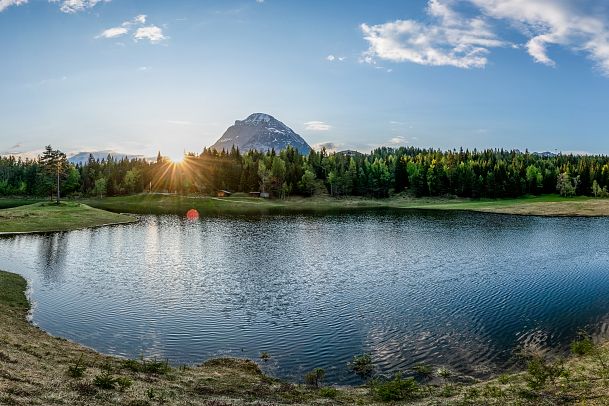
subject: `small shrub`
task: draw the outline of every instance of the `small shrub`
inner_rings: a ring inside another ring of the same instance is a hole
[[[82,353],[79,359],[76,363],[77,364],[71,365],[69,366],[67,372],[70,377],[75,378],[79,378],[83,377],[86,370],[86,366],[82,363],[82,357],[83,359]]]
[[[129,359],[122,362],[123,367],[134,372],[147,373],[149,374],[164,375],[171,371],[168,361],[157,361],[156,359],[150,360],[143,359],[140,361]]]
[[[401,374],[399,372],[395,374],[393,379],[386,381],[378,380],[374,380],[371,385],[371,388],[373,396],[383,401],[398,401],[412,399],[418,396],[420,389],[414,378],[409,378],[403,379]]]
[[[325,376],[325,370],[322,368],[315,368],[314,370],[310,372],[305,375],[304,380],[307,385],[313,386],[319,388],[322,384],[323,380]]]
[[[373,373],[374,367],[372,361],[372,357],[368,354],[355,355],[352,360],[349,364],[349,368],[355,373],[362,378],[368,377]]]
[[[485,396],[488,397],[495,398],[499,398],[504,396],[504,392],[498,386],[492,385],[488,385],[484,387],[483,391]]]
[[[152,374],[160,375],[164,375],[170,372],[171,368],[169,364],[167,359],[165,362],[154,360],[147,361],[142,359],[142,372]]]
[[[451,397],[455,396],[457,392],[457,387],[451,384],[447,384],[442,387],[442,388],[439,393],[439,396],[448,398]]]
[[[148,388],[146,392],[147,397],[151,400],[155,400],[156,398],[156,390],[155,392],[154,388]]]
[[[75,391],[79,393],[82,396],[93,396],[97,394],[97,388],[92,384],[88,382],[84,382],[80,381],[76,383],[75,383],[73,387]]]
[[[594,344],[589,336],[584,336],[579,339],[572,341],[570,345],[570,349],[573,354],[581,356],[591,354],[594,349]]]
[[[415,373],[415,377],[420,381],[424,381],[425,382],[429,381],[432,377],[433,375],[433,371],[432,367],[426,364],[422,363],[418,363],[412,367],[412,371]]]
[[[452,376],[452,372],[447,368],[443,367],[441,367],[437,369],[436,374],[437,376],[443,378],[441,379],[447,380]]]
[[[465,391],[464,396],[465,399],[474,399],[479,397],[481,393],[479,389],[475,387],[470,387]]]
[[[562,360],[560,360],[550,363],[544,360],[541,356],[535,357],[528,363],[526,381],[531,389],[539,389],[545,386],[549,382],[554,383],[557,378],[562,376],[566,376],[567,372],[564,367]]]
[[[338,391],[336,388],[332,387],[324,387],[320,389],[320,396],[327,398],[333,399],[337,397],[338,395]]]
[[[123,360],[122,363],[123,368],[127,369],[134,372],[140,372],[140,363],[136,360],[130,359],[126,359],[128,360]]]
[[[105,371],[104,373],[98,375],[94,378],[93,383],[96,387],[103,389],[114,389],[116,381],[109,371]]]
[[[498,378],[498,382],[505,385],[511,382],[512,378],[510,375],[506,374],[500,374]]]
[[[9,395],[5,396],[0,396],[0,404],[10,406],[16,405],[15,406],[20,404],[16,399],[11,396],[7,396]]]
[[[125,390],[132,386],[133,382],[130,378],[121,376],[116,378],[115,379],[115,383],[119,386],[120,390]]]
[[[164,391],[156,390],[153,388],[149,388],[146,392],[146,394],[149,400],[153,400],[157,402],[158,403],[163,403],[167,402],[168,398],[168,395]]]

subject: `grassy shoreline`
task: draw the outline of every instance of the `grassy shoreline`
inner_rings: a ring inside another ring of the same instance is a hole
[[[193,367],[172,367],[162,362],[129,360],[101,354],[72,342],[49,335],[25,320],[30,306],[25,295],[26,281],[18,275],[0,271],[0,405],[129,405],[133,406],[156,405],[205,405],[216,406],[239,405],[378,405],[382,404],[469,405],[541,405],[574,404],[599,405],[609,403],[609,351],[606,346],[587,344],[579,347],[578,354],[564,361],[543,361],[529,364],[528,372],[502,375],[489,381],[466,383],[458,376],[432,369],[429,377],[420,382],[407,378],[385,380],[359,387],[316,387],[289,383],[264,375],[256,363],[242,359],[213,359]]]
[[[76,202],[63,202],[59,205],[47,202],[41,202],[33,204],[4,209],[0,210],[0,235],[5,235],[29,233],[39,233],[70,230],[118,224],[124,224],[136,221],[135,217],[127,215],[114,213],[95,208]]]
[[[454,198],[421,198],[395,197],[383,199],[375,199],[351,197],[338,199],[327,197],[301,198],[295,197],[285,200],[268,200],[239,196],[224,198],[184,196],[152,194],[97,199],[90,199],[82,201],[91,206],[114,212],[144,214],[182,214],[193,207],[203,215],[244,215],[267,214],[285,214],[339,212],[372,209],[412,209],[445,211],[450,210],[537,216],[609,216],[609,199],[598,199],[587,197],[566,198],[555,195],[529,196],[520,198],[491,200],[486,198],[478,200]]]
[[[182,215],[192,208],[197,209],[202,216],[291,214],[337,212],[380,209],[405,209],[451,211],[466,211],[529,216],[600,217],[609,216],[609,199],[592,198],[583,196],[568,198],[555,195],[527,196],[510,199],[473,199],[438,197],[434,198],[416,198],[401,196],[379,199],[352,197],[343,198],[317,197],[310,198],[294,197],[284,200],[274,199],[270,200],[255,198],[244,195],[222,198],[199,196],[184,196],[169,194],[142,194],[98,199],[92,198],[70,201],[82,203],[91,207],[115,213],[148,214],[177,214]],[[36,200],[26,199],[6,199],[0,199],[0,209],[12,208],[31,204]]]

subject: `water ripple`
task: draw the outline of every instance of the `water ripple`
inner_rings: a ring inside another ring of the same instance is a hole
[[[530,218],[466,213],[394,212],[388,211],[347,215],[235,218],[204,218],[194,223],[175,216],[144,217],[142,223],[57,234],[0,238],[0,268],[20,272],[32,282],[32,296],[36,303],[33,319],[42,328],[107,353],[131,357],[146,356],[164,358],[176,363],[196,364],[208,358],[227,355],[256,358],[265,350],[273,357],[263,368],[274,375],[299,380],[305,372],[315,367],[326,367],[329,382],[354,384],[358,380],[345,366],[354,355],[369,351],[381,373],[407,369],[420,362],[449,367],[461,373],[481,377],[515,365],[517,351],[553,347],[564,348],[581,327],[589,330],[598,339],[609,335],[609,239],[607,219]]]

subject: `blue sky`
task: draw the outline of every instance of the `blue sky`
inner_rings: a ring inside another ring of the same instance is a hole
[[[252,0],[220,1],[190,0],[0,0],[0,153],[37,151],[49,143],[68,152],[104,150],[152,155],[159,149],[170,156],[211,145],[231,123],[257,111],[271,114],[294,129],[311,144],[366,151],[380,145],[407,145],[442,148],[504,148],[609,153],[609,8],[604,1],[521,0],[341,1]]]

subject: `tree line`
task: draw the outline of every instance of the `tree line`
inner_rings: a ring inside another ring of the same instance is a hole
[[[558,154],[549,156],[526,152],[491,149],[483,150],[441,150],[410,147],[391,148],[381,147],[366,155],[356,152],[330,153],[325,150],[313,151],[304,156],[291,147],[281,151],[250,151],[242,153],[236,148],[220,151],[205,149],[199,154],[190,153],[179,163],[174,163],[159,153],[155,161],[125,158],[118,160],[110,156],[104,159],[95,159],[91,155],[86,163],[70,164],[64,154],[48,146],[39,159],[23,159],[10,156],[0,157],[0,196],[52,196],[60,189],[63,196],[116,196],[147,192],[215,194],[220,190],[235,192],[265,192],[276,198],[284,198],[291,195],[310,196],[314,195],[384,197],[402,193],[418,197],[429,196],[446,196],[498,198],[557,193],[566,196],[585,195],[606,196],[609,185],[609,157],[602,155],[587,156]]]

